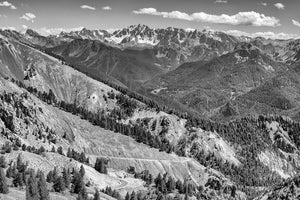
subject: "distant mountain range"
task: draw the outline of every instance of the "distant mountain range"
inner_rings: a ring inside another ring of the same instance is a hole
[[[32,30],[27,30],[25,34],[6,30],[0,32],[4,36],[27,44],[42,50],[60,59],[80,71],[98,78],[111,81],[117,84],[140,92],[146,95],[159,98],[169,98],[214,119],[228,119],[242,115],[267,113],[294,113],[290,115],[295,117],[295,111],[287,112],[287,110],[298,108],[298,92],[300,88],[297,83],[298,78],[296,73],[300,60],[300,40],[273,40],[260,37],[252,38],[244,36],[236,37],[223,32],[206,30],[201,31],[195,30],[187,30],[169,27],[165,29],[154,29],[144,25],[134,25],[111,32],[103,30],[92,30],[84,29],[67,33],[63,32],[57,35],[43,36]],[[271,82],[282,82],[289,90],[282,91],[274,90]],[[293,81],[292,85],[281,81],[283,76],[288,80]],[[229,108],[233,112],[229,116],[227,111]],[[261,92],[270,89],[268,94]],[[262,95],[271,96],[271,100]]]

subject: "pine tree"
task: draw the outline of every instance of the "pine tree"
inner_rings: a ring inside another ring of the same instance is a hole
[[[53,181],[55,181],[58,177],[59,175],[58,174],[57,167],[54,167],[54,171],[53,169],[52,174]]]
[[[184,193],[184,185],[183,184],[179,179],[176,183],[176,188],[179,192],[180,193]]]
[[[96,160],[95,167],[94,167],[98,172],[106,174],[108,173],[107,168],[107,164],[105,160],[106,159],[101,158],[97,158]]]
[[[69,170],[68,170],[65,168],[64,167],[62,174],[63,174],[64,184],[65,182],[65,187],[68,188],[70,187],[71,179],[70,175]]]
[[[155,179],[154,182],[157,188],[158,186],[159,188],[160,183],[161,185],[162,177],[160,173],[159,174]]]
[[[9,178],[13,177],[13,175],[12,166],[10,165],[6,171],[6,177]]]
[[[40,198],[38,189],[37,182],[35,175],[33,171],[31,171],[26,186],[26,200],[39,200]]]
[[[98,190],[96,189],[93,200],[100,200],[100,194]]]
[[[50,200],[49,192],[47,188],[47,185],[44,174],[43,172],[39,171],[38,174],[38,179],[39,177],[38,184],[38,189],[40,197],[40,200]]]
[[[163,180],[162,178],[161,183],[162,184],[158,185],[159,190],[164,194],[168,193],[167,192],[167,188],[166,183],[164,178]]]
[[[67,157],[72,158],[72,152],[70,148],[68,148],[67,155]]]
[[[54,146],[52,146],[51,152],[54,152],[55,154],[56,151]]]
[[[84,152],[82,152],[79,157],[79,161],[83,163],[86,163],[86,157]]]
[[[53,182],[53,171],[49,171],[47,175],[46,181],[50,183]]]
[[[17,162],[16,167],[19,173],[20,172],[21,173],[26,171],[27,165],[23,163],[23,161],[20,153],[17,158]]]
[[[127,191],[125,198],[125,200],[130,200],[130,196],[128,192]]]
[[[80,170],[79,172],[82,177],[84,177],[85,173],[85,169],[84,169],[83,165],[81,165]]]
[[[9,191],[5,175],[3,168],[0,168],[0,193],[7,194]]]
[[[77,200],[87,200],[88,198],[88,197],[85,185],[83,185],[83,186],[79,193],[78,192],[78,196]]]
[[[78,171],[75,171],[73,176],[73,180],[72,182],[73,184],[72,189],[74,193],[79,194],[83,189],[85,186],[83,179],[83,178]]]
[[[63,150],[61,146],[59,148],[58,146],[57,152],[60,154],[64,156]]]
[[[54,181],[53,188],[56,192],[63,192],[65,190],[65,186],[63,177],[62,176],[58,176]]]
[[[137,200],[137,196],[134,190],[131,194],[130,200]]]
[[[16,173],[13,179],[13,181],[12,181],[14,186],[17,187],[22,187],[24,184],[23,178],[23,174],[21,173]]]
[[[4,156],[0,156],[0,167],[2,168],[6,168],[7,166],[7,164]]]
[[[231,196],[234,197],[236,196],[236,186],[233,186],[231,190]]]
[[[171,192],[175,189],[175,182],[173,178],[171,177],[168,178],[167,187],[168,191]]]

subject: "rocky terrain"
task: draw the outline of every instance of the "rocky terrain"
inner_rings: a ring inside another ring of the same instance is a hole
[[[84,169],[82,180],[85,185],[86,194],[92,197],[95,193],[95,189],[101,190],[101,199],[126,199],[127,194],[142,196],[146,199],[167,198],[228,199],[268,199],[279,194],[277,189],[287,182],[279,191],[288,191],[291,183],[296,191],[297,182],[288,182],[299,174],[300,139],[298,135],[300,124],[296,121],[299,117],[298,54],[297,41],[268,40],[261,38],[238,38],[220,32],[202,31],[188,31],[174,28],[160,29],[151,29],[143,24],[119,30],[113,33],[86,30],[45,37],[29,29],[25,34],[6,30],[0,31],[0,119],[2,152],[8,165],[3,167],[6,174],[19,157],[28,162],[28,168],[39,169],[46,175],[56,167],[60,173],[65,166],[75,170],[72,175],[75,180],[76,170]],[[73,186],[60,193],[54,189],[56,184],[50,181],[46,183],[52,199],[75,199],[84,194],[75,191]],[[25,199],[27,185],[15,187],[15,176],[7,177],[10,192],[0,197],[6,199]],[[95,169],[99,159],[106,163],[107,171]],[[175,103],[167,106],[158,101],[162,95]],[[176,103],[184,105],[194,111],[173,108]],[[132,91],[132,88],[147,94],[148,98]],[[190,52],[202,47],[193,57]],[[174,55],[169,54],[173,49],[178,49]],[[202,119],[196,114],[201,112]],[[70,148],[76,152],[70,153]]]

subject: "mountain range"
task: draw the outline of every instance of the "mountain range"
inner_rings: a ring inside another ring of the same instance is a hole
[[[36,169],[40,166],[42,172],[48,174],[56,165],[59,175],[67,165],[73,172],[71,186],[62,192],[57,192],[58,177],[46,184],[52,198],[61,199],[76,199],[83,194],[75,190],[76,170],[81,170],[85,193],[92,198],[96,189],[101,190],[101,198],[110,200],[117,199],[148,199],[277,199],[291,195],[298,196],[291,188],[297,191],[299,187],[298,181],[300,148],[299,130],[300,58],[300,40],[274,40],[262,38],[236,37],[223,32],[188,30],[174,28],[152,29],[145,25],[135,25],[112,32],[85,29],[69,33],[63,32],[57,35],[43,36],[32,30],[21,33],[9,30],[0,30],[0,127],[3,158],[10,164],[3,167],[6,173],[14,167],[14,161],[21,159],[28,162],[28,168]],[[12,176],[7,177],[10,192],[0,197],[6,199],[25,199],[25,184],[16,187],[18,174],[24,174],[25,180],[30,171],[16,169]],[[100,158],[102,167],[98,169],[97,164]]]

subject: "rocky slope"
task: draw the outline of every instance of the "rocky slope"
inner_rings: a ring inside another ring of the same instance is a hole
[[[279,117],[248,117],[222,124],[160,107],[150,100],[105,81],[100,82],[75,70],[64,61],[53,57],[46,53],[24,37],[18,38],[17,33],[5,32],[1,38],[1,79],[0,91],[3,96],[1,106],[1,125],[3,131],[1,142],[20,140],[24,144],[38,146],[44,145],[48,151],[53,147],[62,146],[64,151],[70,147],[89,156],[91,163],[94,163],[97,157],[109,158],[109,174],[105,177],[86,165],[87,178],[92,184],[91,188],[96,187],[102,188],[109,185],[123,194],[127,191],[142,190],[146,187],[140,179],[135,179],[125,172],[131,166],[139,172],[147,169],[154,176],[165,173],[177,180],[189,181],[196,185],[198,194],[214,199],[243,199],[247,195],[252,198],[262,189],[269,188],[274,183],[298,174],[300,149],[298,133],[300,127],[297,122]],[[231,102],[239,102],[241,98],[250,99],[255,96],[255,92],[284,74],[295,74],[297,67],[286,73],[287,67],[283,64],[277,62],[254,45],[247,43],[239,43],[234,50],[210,61],[185,64],[148,85],[154,94],[168,94],[170,85],[175,84],[171,94],[182,102],[194,100],[194,104],[205,110],[220,107],[223,115],[230,116],[236,112],[228,103],[224,109],[223,98]],[[82,56],[87,56],[80,49],[94,49],[95,52],[112,53],[116,50],[98,41],[76,39],[67,43],[72,45],[65,49],[65,45],[52,48],[61,56],[71,60],[77,56],[68,54],[70,49]],[[41,165],[46,172],[58,162],[72,166],[81,165],[76,161],[70,162],[68,157],[45,152],[46,160],[39,155],[22,152],[25,160],[30,160],[33,167]],[[291,94],[296,94],[286,77],[282,82],[290,89]],[[20,150],[6,154],[7,159],[14,159]],[[261,105],[274,106],[271,101],[261,101]],[[119,50],[119,56],[128,51],[133,52],[137,50]],[[40,134],[47,137],[46,142],[38,138]],[[280,109],[284,110],[287,104],[283,103]],[[64,104],[53,101],[54,96],[57,101],[63,101]],[[296,108],[296,101],[290,100]],[[280,89],[280,85],[271,84]],[[200,98],[193,98],[200,93]],[[23,89],[27,88],[30,94]],[[200,102],[205,101],[206,105]]]

